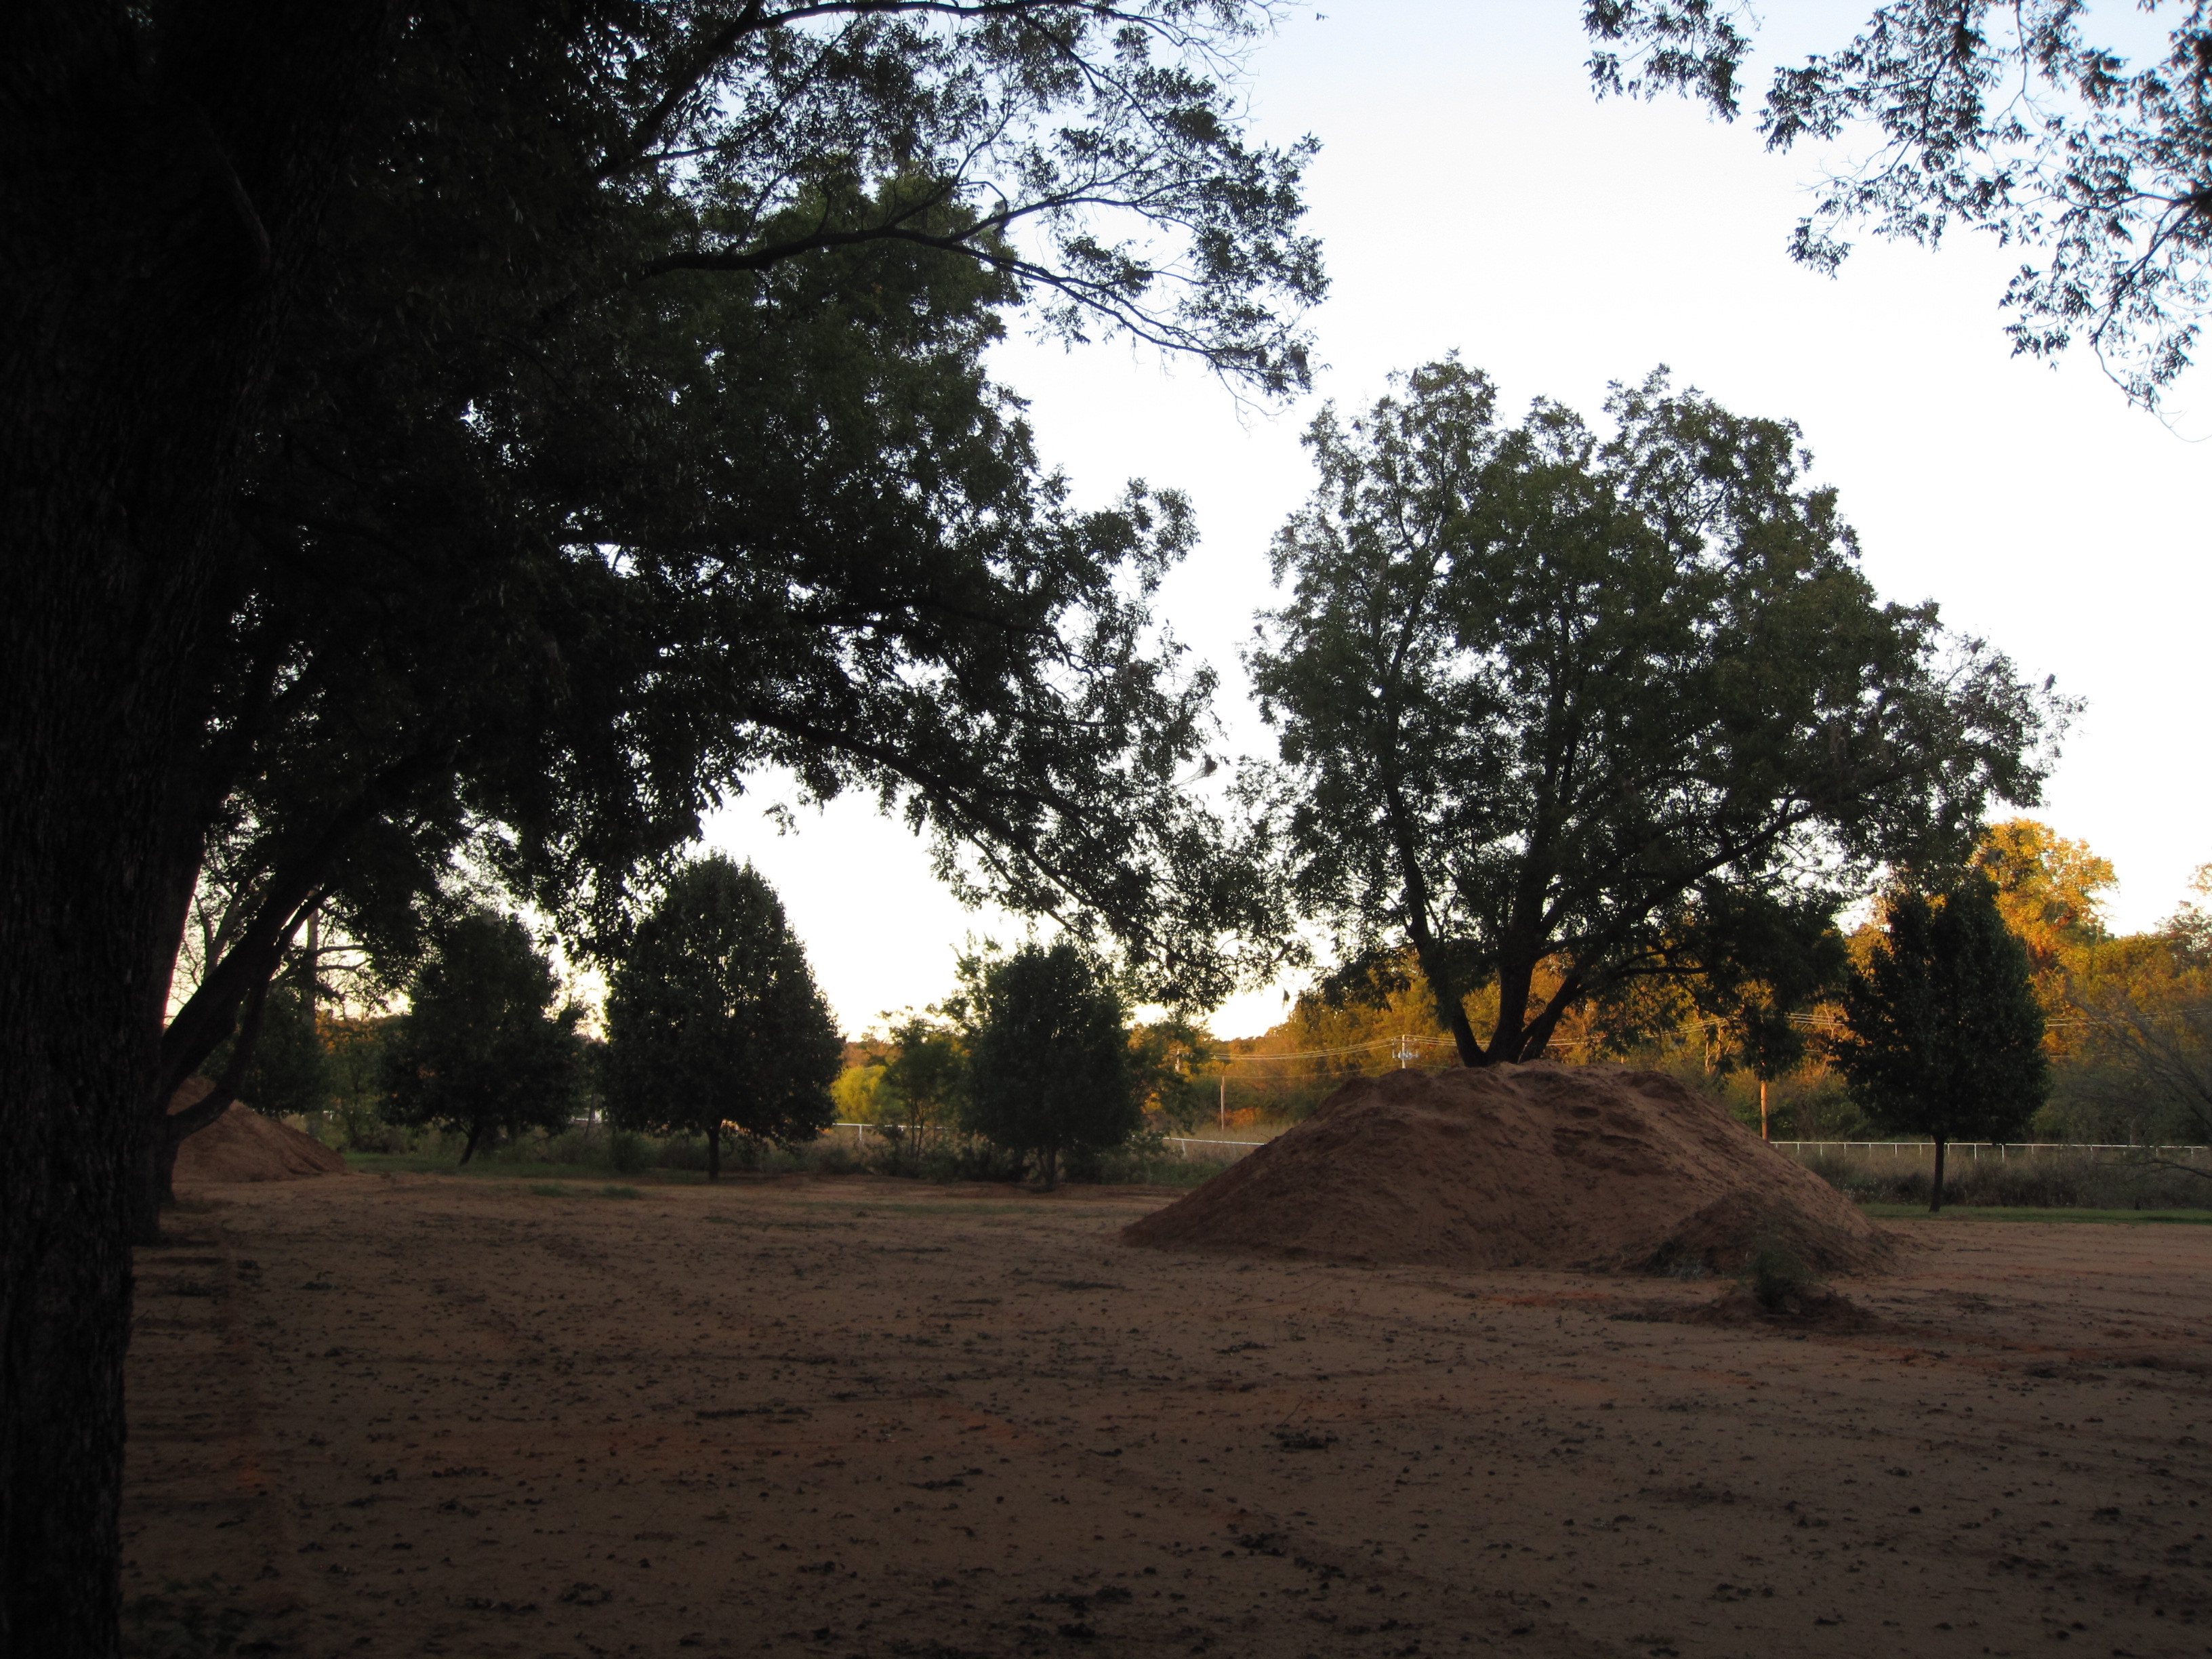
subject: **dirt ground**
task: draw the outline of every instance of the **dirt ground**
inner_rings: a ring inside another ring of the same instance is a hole
[[[1714,1283],[1225,1260],[1123,1248],[1116,1229],[1171,1194],[1085,1188],[1057,1195],[817,1178],[542,1195],[521,1182],[360,1176],[202,1191],[167,1246],[142,1252],[125,1527],[131,1638],[139,1654],[756,1655],[902,1659],[1123,1653],[1269,1656],[1940,1655],[2212,1653],[2212,1227],[1909,1223],[1904,1271],[1842,1287],[1880,1322],[1851,1334],[1686,1325],[1650,1316],[1713,1301]]]

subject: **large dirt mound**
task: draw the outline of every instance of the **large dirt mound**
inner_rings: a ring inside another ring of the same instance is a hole
[[[1741,1270],[1763,1245],[1779,1245],[1820,1273],[1866,1271],[1885,1264],[1888,1242],[1841,1194],[1741,1127],[1716,1103],[1661,1074],[1616,1066],[1534,1064],[1430,1073],[1407,1070],[1347,1083],[1310,1118],[1182,1200],[1123,1230],[1126,1242],[1158,1247],[1477,1269],[1504,1267]]]
[[[185,1139],[179,1147],[173,1178],[179,1182],[241,1182],[298,1180],[346,1172],[347,1166],[341,1155],[304,1133],[252,1110],[245,1103],[234,1103],[213,1123]],[[204,1098],[213,1085],[208,1079],[196,1077],[187,1080],[171,1098],[169,1111],[175,1113]]]

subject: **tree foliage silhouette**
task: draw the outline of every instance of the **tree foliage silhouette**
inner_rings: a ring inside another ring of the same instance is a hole
[[[1516,427],[1499,422],[1488,377],[1451,359],[1418,370],[1362,418],[1322,414],[1308,439],[1322,477],[1312,502],[1279,533],[1274,565],[1291,592],[1247,657],[1265,717],[1279,730],[1280,766],[1253,774],[1245,788],[1306,912],[1334,928],[1342,980],[1365,981],[1410,946],[1464,1065],[1536,1057],[1568,1011],[1653,975],[1788,988],[1820,955],[1837,910],[1885,860],[1964,857],[1989,799],[2033,799],[2066,705],[2019,679],[2003,656],[1942,634],[1933,606],[1882,604],[1869,587],[1832,490],[1808,485],[1800,433],[1788,422],[1738,416],[1658,376],[1613,392],[1609,434],[1544,400]],[[1476,1034],[1464,999],[1493,982],[1498,994],[1493,1029]]]
[[[2191,362],[2212,283],[2212,10],[2201,0],[2140,7],[2173,18],[2163,52],[2136,63],[2084,33],[2092,10],[2076,0],[1892,0],[1849,42],[1774,72],[1758,121],[1770,149],[1832,141],[1869,128],[1879,137],[1863,163],[1827,178],[1790,243],[1792,258],[1832,273],[1851,251],[1844,228],[1864,223],[1883,236],[1934,246],[1954,226],[1987,231],[2005,246],[2039,251],[2021,264],[2002,296],[2016,350],[2049,357],[2082,340],[2131,398],[2149,405]],[[1697,97],[1730,120],[1741,112],[1738,75],[1753,42],[1741,25],[1749,8],[1656,0],[1587,0],[1584,22],[1600,45],[1590,66],[1600,91],[1652,95],[1668,89]]]
[[[556,1129],[567,1125],[579,1107],[585,1085],[580,1006],[557,1006],[561,986],[551,965],[520,919],[479,907],[464,911],[436,929],[430,952],[407,985],[409,1006],[385,1042],[381,1059],[385,1117],[397,1125],[434,1127],[465,1138],[460,1162],[466,1164],[484,1143],[532,1127]]]
[[[830,1087],[842,1071],[843,1041],[775,891],[753,868],[709,854],[678,871],[611,977],[607,1003],[606,1094],[612,1120],[628,1129],[704,1136],[709,1180],[718,1180],[725,1128],[760,1139],[793,1144],[812,1139],[835,1119]]]
[[[1947,893],[1934,895],[1908,886],[1888,898],[1883,931],[1865,966],[1847,981],[1843,1000],[1844,1030],[1829,1040],[1829,1049],[1853,1097],[1879,1129],[1929,1136],[1936,1149],[1930,1210],[1942,1207],[1947,1146],[1952,1140],[2016,1140],[2050,1093],[2050,1066],[2043,1050],[2045,1018],[2034,994],[2027,951],[2005,924],[1993,884],[1978,872]]]
[[[983,968],[975,1000],[965,1121],[970,1130],[1002,1146],[1035,1157],[1043,1187],[1056,1187],[1063,1158],[1104,1152],[1121,1145],[1141,1127],[1141,1113],[1131,1078],[1125,1008],[1108,975],[1074,944],[1063,940],[1048,946],[1030,944]]]

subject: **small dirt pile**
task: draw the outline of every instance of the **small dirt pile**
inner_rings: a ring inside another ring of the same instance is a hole
[[[177,1182],[246,1182],[298,1180],[346,1172],[347,1166],[341,1155],[299,1131],[256,1113],[243,1103],[234,1103],[213,1123],[185,1139],[179,1147],[173,1178]],[[188,1079],[171,1098],[169,1110],[173,1114],[203,1100],[214,1086],[209,1079],[197,1077]]]
[[[1124,1241],[1146,1246],[1472,1269],[1531,1267],[1739,1272],[1764,1248],[1780,1248],[1820,1274],[1876,1269],[1891,1254],[1887,1241],[1841,1194],[1736,1124],[1719,1105],[1661,1074],[1611,1066],[1561,1066],[1542,1062],[1431,1073],[1407,1070],[1347,1083],[1310,1118],[1179,1201],[1124,1229]]]

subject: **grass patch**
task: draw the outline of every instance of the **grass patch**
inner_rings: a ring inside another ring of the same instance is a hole
[[[2109,1224],[2212,1224],[2212,1210],[2141,1210],[1972,1206],[1953,1206],[1932,1216],[1924,1205],[1874,1203],[1863,1206],[1866,1214],[1881,1218]]]
[[[532,1194],[544,1197],[564,1198],[571,1195],[569,1188],[564,1185],[551,1183],[534,1183],[527,1188]]]
[[[600,1189],[599,1196],[608,1199],[635,1200],[640,1196],[638,1189],[635,1187],[624,1185],[606,1185]]]

